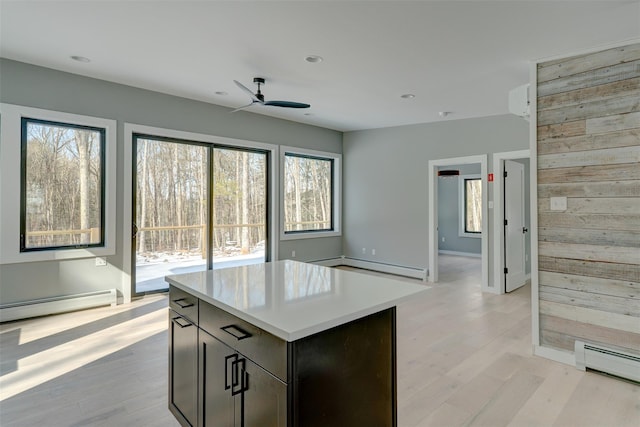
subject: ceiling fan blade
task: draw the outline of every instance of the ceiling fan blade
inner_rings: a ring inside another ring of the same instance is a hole
[[[248,94],[254,103],[257,102],[262,103],[262,101],[256,97],[256,95],[249,89],[236,80],[233,80],[237,86]]]
[[[309,108],[310,104],[296,102],[286,101],[265,101],[262,105],[268,106],[272,106],[290,108]]]
[[[255,101],[248,104],[246,105],[235,109],[229,112],[232,113],[242,110],[243,110],[255,104],[256,103]]]

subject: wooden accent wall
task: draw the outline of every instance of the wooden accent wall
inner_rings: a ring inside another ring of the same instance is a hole
[[[539,300],[540,345],[573,352],[575,339],[604,344],[611,347],[640,354],[640,43],[589,54],[537,64],[537,117]],[[567,209],[563,211],[550,211],[550,197],[567,197]]]

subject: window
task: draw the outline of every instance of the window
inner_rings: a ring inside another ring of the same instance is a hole
[[[297,149],[284,149],[282,157],[282,184],[283,188],[282,229],[281,238],[301,238],[340,235],[339,197],[340,167],[340,155]]]
[[[2,144],[0,151],[0,246],[0,264],[61,260],[114,255],[116,250],[116,121],[93,117],[0,103],[0,137]]]
[[[100,246],[104,246],[104,169],[105,129],[22,117],[21,183],[20,250],[25,251]]]
[[[459,235],[469,237],[480,237],[482,230],[482,183],[480,175],[465,175],[460,177],[459,182],[459,194],[460,198],[459,205]]]

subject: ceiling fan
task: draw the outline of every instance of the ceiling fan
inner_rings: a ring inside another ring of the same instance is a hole
[[[251,103],[233,110],[232,113],[249,107],[255,104],[259,104],[265,106],[271,106],[289,108],[309,108],[310,104],[288,101],[265,101],[264,96],[261,91],[261,85],[265,85],[265,78],[255,77],[252,81],[258,85],[257,93],[254,93],[235,79],[234,81],[237,86],[249,95],[251,99]]]

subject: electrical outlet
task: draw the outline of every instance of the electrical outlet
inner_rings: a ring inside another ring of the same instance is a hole
[[[292,258],[295,258],[296,256],[296,251],[294,250],[293,249],[291,254]]]
[[[363,247],[362,250],[362,254],[366,254],[366,248]]]
[[[102,266],[106,266],[107,264],[106,258],[104,257],[96,257],[95,260],[95,266],[99,267]]]
[[[445,237],[442,237],[441,240],[443,242],[445,242]]]
[[[372,255],[375,256],[376,254],[376,249],[372,249]]]

